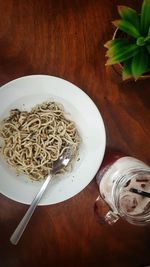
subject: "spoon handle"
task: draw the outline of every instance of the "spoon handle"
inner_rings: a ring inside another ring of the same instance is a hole
[[[46,179],[42,186],[40,190],[35,197],[32,202],[30,206],[22,219],[15,230],[10,238],[10,242],[14,245],[17,245],[24,231],[25,230],[28,223],[34,211],[41,199],[50,181],[52,177],[50,174]]]
[[[129,191],[143,196],[150,198],[150,193],[148,192],[143,191],[138,189],[132,188],[130,188]]]

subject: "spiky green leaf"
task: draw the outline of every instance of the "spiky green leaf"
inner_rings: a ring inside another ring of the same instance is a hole
[[[126,39],[114,39],[116,40],[111,40],[114,42],[110,42],[106,44],[106,46],[108,49],[106,53],[106,56],[110,57],[114,57],[117,53],[118,55],[118,50],[122,50],[127,49],[130,44],[130,42]]]
[[[140,37],[140,33],[138,29],[136,29],[136,27],[129,22],[125,20],[116,20],[112,22],[113,24],[121,30],[125,32],[131,36],[135,38],[136,38]]]
[[[148,64],[148,54],[145,48],[141,47],[140,46],[139,52],[135,55],[134,56],[132,62],[131,68],[132,74],[135,80],[136,80],[147,70]]]
[[[116,44],[121,44],[127,41],[126,40],[126,39],[117,38],[106,42],[104,45],[104,47],[108,48],[108,49],[112,47],[113,46],[118,45]]]
[[[115,64],[121,62],[123,62],[131,57],[132,57],[138,53],[138,49],[139,49],[137,45],[135,44],[132,44],[128,45],[126,49],[122,49],[122,47],[118,48],[117,53],[112,56],[112,57],[107,60],[106,65],[110,65]]]
[[[132,59],[129,59],[125,61],[123,65],[122,77],[124,81],[125,80],[126,80],[132,77],[132,72],[131,67]]]
[[[121,18],[126,21],[130,22],[131,24],[135,26],[136,29],[139,29],[140,24],[140,20],[139,16],[135,10],[129,7],[120,5],[118,7],[118,11]]]
[[[148,34],[149,29],[150,25],[150,0],[144,0],[142,5],[141,14],[141,31],[143,36],[146,37]]]

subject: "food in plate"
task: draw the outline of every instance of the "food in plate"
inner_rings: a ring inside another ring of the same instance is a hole
[[[22,111],[18,109],[12,109],[8,117],[3,119],[0,124],[0,132],[1,150],[1,154],[6,161],[10,166],[16,170],[17,174],[23,173],[29,175],[27,176],[33,180],[40,180],[45,178],[51,171],[54,163],[63,152],[69,145],[73,151],[74,158],[76,157],[78,152],[80,141],[80,137],[77,129],[75,123],[66,117],[64,108],[62,104],[53,101],[49,101],[41,104],[37,105],[30,110],[32,111]]]

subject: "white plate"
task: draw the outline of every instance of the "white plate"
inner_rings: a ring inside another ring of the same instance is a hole
[[[50,183],[39,205],[44,205],[57,203],[66,200],[75,195],[85,188],[94,177],[102,161],[105,149],[106,140],[104,124],[101,116],[97,108],[93,102],[81,89],[69,82],[56,77],[44,75],[32,75],[13,80],[0,88],[0,120],[8,115],[10,110],[13,108],[17,108],[25,110],[30,110],[34,105],[50,99],[62,103],[67,113],[69,113],[71,118],[76,124],[82,140],[79,152],[80,161],[76,161],[72,172],[66,174],[62,177]],[[0,192],[13,200],[23,203],[30,204],[33,198],[38,191],[42,184],[42,182],[33,182],[24,175],[17,176],[1,159],[0,164]]]

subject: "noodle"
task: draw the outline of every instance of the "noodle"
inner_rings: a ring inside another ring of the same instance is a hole
[[[74,123],[66,118],[65,118],[63,106],[57,103],[53,102],[47,102],[36,106],[32,108],[31,112],[23,111],[16,109],[10,111],[10,116],[2,121],[0,124],[0,138],[2,139],[3,145],[1,151],[2,154],[7,163],[16,170],[18,174],[22,173],[27,174],[30,179],[34,180],[40,180],[45,178],[51,171],[54,163],[59,157],[67,147],[71,146],[76,156],[79,145],[80,140],[79,135]]]

